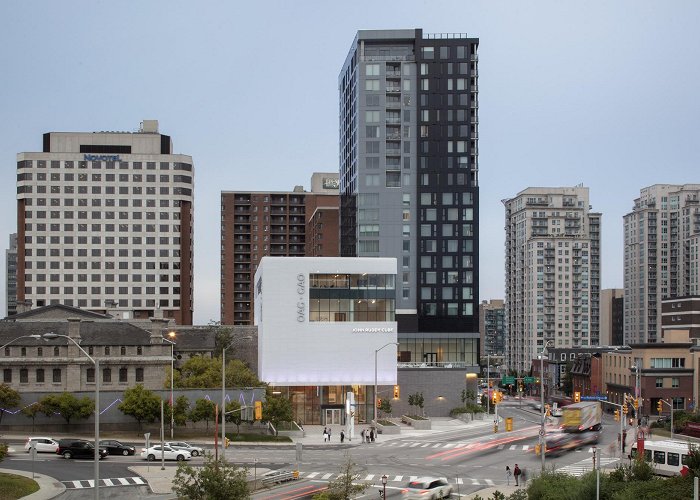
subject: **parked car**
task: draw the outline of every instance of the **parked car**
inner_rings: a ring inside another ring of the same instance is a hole
[[[89,441],[81,439],[62,439],[58,441],[58,448],[55,449],[56,454],[61,455],[66,459],[77,458],[88,458],[93,459],[95,455],[95,451],[94,444]],[[105,458],[108,454],[107,450],[101,446],[99,449],[99,455],[100,459]]]
[[[126,456],[135,454],[135,447],[120,442],[115,440],[104,440],[99,442],[100,446],[106,449],[110,455],[122,455]]]
[[[164,460],[176,460],[178,461],[191,460],[191,455],[189,451],[175,449],[169,446],[163,446],[163,450],[162,452],[160,444],[146,449],[142,449],[141,457],[149,461],[161,460],[162,454],[164,454]]]
[[[189,443],[185,442],[166,442],[165,445],[180,450],[184,450],[189,451],[192,456],[196,457],[204,454],[204,449],[201,447],[195,446]]]
[[[424,477],[409,482],[407,486],[402,491],[402,495],[404,499],[436,499],[447,498],[451,496],[454,488],[444,480],[437,478]]]
[[[47,453],[55,453],[58,446],[58,442],[50,437],[28,437],[24,447],[25,451],[29,452],[32,446],[35,448],[38,453],[44,452]]]

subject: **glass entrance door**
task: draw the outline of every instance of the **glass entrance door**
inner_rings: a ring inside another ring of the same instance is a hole
[[[325,425],[342,425],[341,418],[341,409],[325,409]]]

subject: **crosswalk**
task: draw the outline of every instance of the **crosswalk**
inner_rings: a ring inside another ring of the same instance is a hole
[[[133,477],[100,479],[100,487],[134,486],[146,485],[147,483],[143,478],[137,476]],[[94,488],[94,480],[72,480],[70,481],[61,481],[68,489],[75,489]]]
[[[497,486],[496,482],[490,479],[480,478],[451,478],[443,477],[441,478],[451,484],[460,485],[487,486]],[[339,478],[343,474],[319,472],[312,471],[299,471],[300,478],[315,480],[330,481]],[[416,480],[424,476],[412,475],[391,475],[387,477],[387,483],[405,483]],[[359,480],[368,482],[375,481],[381,481],[383,474],[367,474],[360,477]]]
[[[385,442],[376,443],[376,446],[382,447],[403,448],[411,448],[442,449],[444,450],[461,448],[466,450],[481,443],[451,442],[395,441],[387,441]],[[495,449],[499,450],[520,451],[528,452],[534,450],[534,445],[499,444]],[[594,447],[585,447],[574,450],[579,453],[593,453]]]
[[[556,469],[557,472],[568,474],[574,476],[579,477],[593,470],[593,464],[591,459],[587,459],[576,463]],[[619,458],[603,457],[600,460],[600,468],[603,469],[609,465],[619,461]]]

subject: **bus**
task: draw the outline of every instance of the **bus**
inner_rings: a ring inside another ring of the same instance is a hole
[[[656,441],[644,441],[644,459],[652,464],[656,475],[670,476],[679,475],[687,464],[691,448],[688,442],[672,440],[660,440]],[[633,445],[631,452],[631,457],[634,458],[637,454],[637,446]]]

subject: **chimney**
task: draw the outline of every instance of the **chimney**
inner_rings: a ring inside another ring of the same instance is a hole
[[[74,318],[67,318],[68,326],[68,336],[72,339],[77,343],[80,344],[81,340],[80,329],[81,318],[72,317]]]
[[[155,317],[149,318],[151,322],[150,339],[150,345],[162,345],[163,343],[162,339],[164,336],[164,329],[167,329],[167,325],[169,324],[169,320]]]
[[[24,300],[18,300],[16,304],[16,308],[17,314],[23,313],[28,311],[31,310],[32,302],[31,300],[26,299]]]

